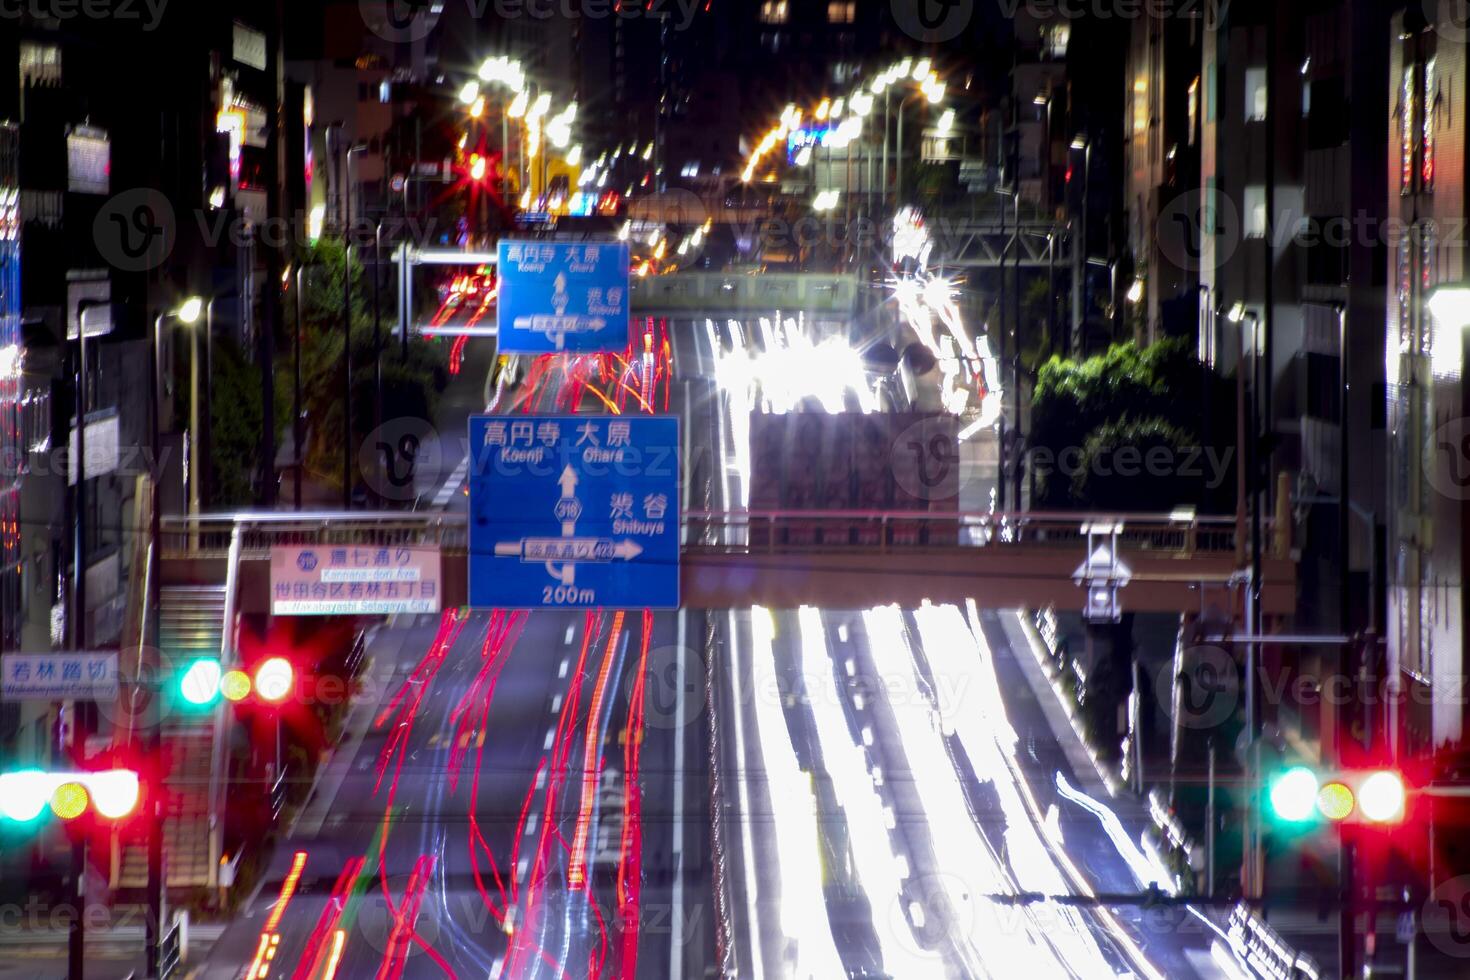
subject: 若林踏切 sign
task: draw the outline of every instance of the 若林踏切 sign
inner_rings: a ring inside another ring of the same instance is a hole
[[[679,422],[673,417],[514,416],[472,416],[469,424],[470,458],[469,593],[471,606],[509,608],[677,608],[679,601]]]
[[[273,615],[360,615],[407,613],[437,613],[440,609],[441,593],[440,554],[437,548],[418,546],[283,546],[271,548],[271,610]]]
[[[501,353],[543,353],[623,350],[629,344],[629,250],[626,242],[566,243],[503,240],[498,244],[497,263],[498,288],[497,311],[498,346]]]
[[[118,653],[106,651],[55,651],[41,654],[7,654],[0,658],[0,700],[11,702],[18,701],[114,700],[118,695]]]

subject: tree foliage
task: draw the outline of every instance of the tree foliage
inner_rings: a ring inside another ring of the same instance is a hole
[[[247,506],[255,502],[262,426],[261,374],[246,358],[235,342],[226,336],[215,338],[211,404],[210,503],[222,507]]]
[[[305,270],[302,303],[302,410],[305,433],[305,469],[308,480],[340,493],[343,427],[344,270],[348,268],[346,251],[341,240],[324,238],[296,257]],[[390,282],[381,288],[381,367],[383,396],[382,419],[411,418],[433,421],[440,394],[449,380],[443,344],[415,336],[411,339],[406,360],[396,335]],[[351,350],[352,366],[352,440],[359,446],[375,426],[374,319],[371,275],[354,251],[351,258],[352,294]],[[294,362],[289,340],[277,364],[277,418],[282,436],[289,430],[294,400]],[[296,318],[294,309],[285,310],[284,321],[294,327]]]
[[[1211,469],[1209,459],[1234,463],[1234,390],[1217,373],[1201,364],[1185,341],[1173,337],[1143,348],[1131,343],[1114,344],[1103,353],[1079,362],[1054,356],[1039,369],[1032,406],[1031,444],[1036,467],[1037,507],[1061,509],[1088,508],[1141,511],[1192,505],[1206,512],[1233,508],[1234,479]]]

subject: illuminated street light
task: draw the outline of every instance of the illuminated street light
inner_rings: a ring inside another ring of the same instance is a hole
[[[941,115],[936,128],[942,133],[948,133],[953,127],[955,116],[954,109],[946,109]]]
[[[199,320],[204,308],[203,300],[198,297],[188,297],[180,306],[177,312],[178,319],[185,324],[194,324]]]
[[[526,115],[529,101],[529,95],[527,90],[521,89],[506,110],[506,115],[511,118],[521,118]]]
[[[1462,329],[1470,324],[1470,285],[1442,285],[1432,290],[1426,303],[1427,307],[1436,320],[1448,325]]]
[[[477,81],[472,80],[466,82],[459,91],[458,97],[461,103],[467,106],[472,104],[480,95],[480,87]]]
[[[483,94],[476,97],[469,107],[469,115],[473,118],[477,119],[483,116],[486,104]]]
[[[922,58],[914,65],[911,77],[913,81],[921,81],[929,75],[931,67],[931,60],[928,58]]]

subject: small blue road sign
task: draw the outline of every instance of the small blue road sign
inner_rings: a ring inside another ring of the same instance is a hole
[[[622,350],[629,344],[629,249],[625,242],[566,243],[501,240],[497,255],[498,278],[497,323],[500,352],[528,354]]]

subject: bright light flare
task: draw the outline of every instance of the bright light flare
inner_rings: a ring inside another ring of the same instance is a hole
[[[46,773],[39,770],[25,770],[0,774],[0,816],[19,823],[29,822],[37,818],[46,807],[51,785]]]
[[[1319,786],[1316,774],[1310,768],[1298,766],[1286,771],[1273,781],[1269,790],[1269,798],[1273,812],[1281,819],[1292,822],[1302,822],[1312,817],[1317,801]]]
[[[271,657],[263,662],[255,672],[254,687],[260,699],[268,704],[278,704],[283,701],[290,695],[294,680],[294,670],[290,662],[282,657]]]
[[[137,807],[140,796],[140,786],[138,773],[128,770],[110,770],[92,775],[89,780],[93,805],[100,816],[110,820],[118,820],[130,815]]]
[[[1386,823],[1396,821],[1403,817],[1406,803],[1406,791],[1403,781],[1397,773],[1385,770],[1372,773],[1359,785],[1358,802],[1364,818],[1374,823]]]
[[[180,682],[180,693],[185,702],[194,706],[202,706],[212,703],[220,693],[221,667],[219,660],[214,658],[200,658],[192,663],[185,672]]]

